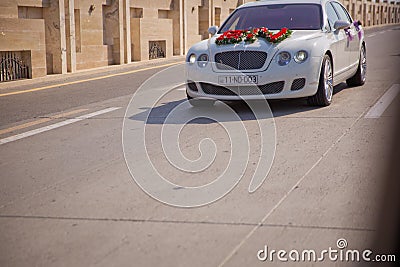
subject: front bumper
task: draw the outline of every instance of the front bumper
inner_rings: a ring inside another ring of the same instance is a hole
[[[186,87],[187,94],[191,97],[196,98],[210,98],[229,101],[234,100],[248,100],[271,99],[297,98],[311,96],[317,93],[320,72],[322,61],[322,57],[310,57],[306,62],[299,64],[292,60],[287,66],[280,66],[273,60],[266,70],[254,72],[248,71],[242,72],[235,70],[222,72],[220,71],[216,72],[214,63],[209,63],[204,67],[199,67],[198,63],[191,64],[187,64],[186,73],[186,78],[187,82]],[[259,77],[257,85],[253,84],[239,85],[234,84],[222,85],[220,83],[221,77],[228,76],[241,76],[244,75],[250,75]]]

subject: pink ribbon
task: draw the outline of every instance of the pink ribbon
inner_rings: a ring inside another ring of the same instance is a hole
[[[362,38],[362,32],[360,28],[360,26],[363,24],[359,21],[354,21],[353,24],[355,27],[358,33],[359,40],[360,39]]]
[[[349,28],[348,28],[344,29],[344,30],[350,41],[354,40],[353,39],[353,36],[352,36]]]

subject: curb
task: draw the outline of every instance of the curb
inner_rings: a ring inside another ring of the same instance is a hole
[[[165,65],[175,63],[184,62],[186,56],[176,56],[166,59],[157,59],[145,61],[135,62],[131,62],[126,64],[120,65],[112,65],[89,69],[79,70],[73,73],[57,74],[52,74],[42,77],[4,82],[0,83],[0,90],[7,90],[22,86],[39,84],[46,83],[61,82],[72,81],[86,78],[112,74],[116,74],[134,70],[139,70],[144,69],[150,67],[155,67],[160,66],[161,69]]]

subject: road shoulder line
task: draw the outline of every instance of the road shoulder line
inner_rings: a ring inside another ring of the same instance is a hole
[[[373,119],[378,118],[380,118],[385,111],[397,96],[399,94],[400,90],[400,84],[393,84],[377,102],[376,102],[374,106],[372,106],[365,116],[365,118]]]
[[[90,118],[107,113],[120,109],[120,107],[112,107],[105,109],[101,110],[88,114],[77,117],[46,126],[36,129],[23,133],[11,136],[6,138],[0,139],[0,145],[1,145],[22,139],[28,137],[42,133],[48,131],[77,122]]]
[[[74,110],[72,111],[59,114],[56,115],[51,117],[41,118],[37,120],[21,124],[8,128],[0,130],[0,135],[1,135],[19,130],[21,130],[30,127],[40,124],[48,122],[55,119],[60,119],[79,113],[86,111],[88,110],[86,109],[77,109],[79,110]]]

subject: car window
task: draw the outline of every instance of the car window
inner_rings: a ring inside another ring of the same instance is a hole
[[[339,16],[339,19],[342,20],[352,22],[351,18],[347,11],[345,10],[343,6],[336,2],[332,2],[333,7],[334,7],[337,12]]]
[[[328,22],[331,31],[332,30],[334,29],[334,24],[339,18],[336,12],[331,4],[332,3],[327,3],[326,6],[326,11]]]
[[[321,6],[316,4],[276,4],[272,5],[267,5],[242,8],[235,11],[228,19],[221,28],[220,33],[229,30],[242,30],[259,27],[266,27],[272,30],[277,30],[286,27],[293,30],[314,30],[322,28],[322,17]]]
[[[237,29],[237,25],[240,23],[238,22],[242,19],[239,17],[235,17],[237,18],[233,20],[228,30],[233,30]]]

